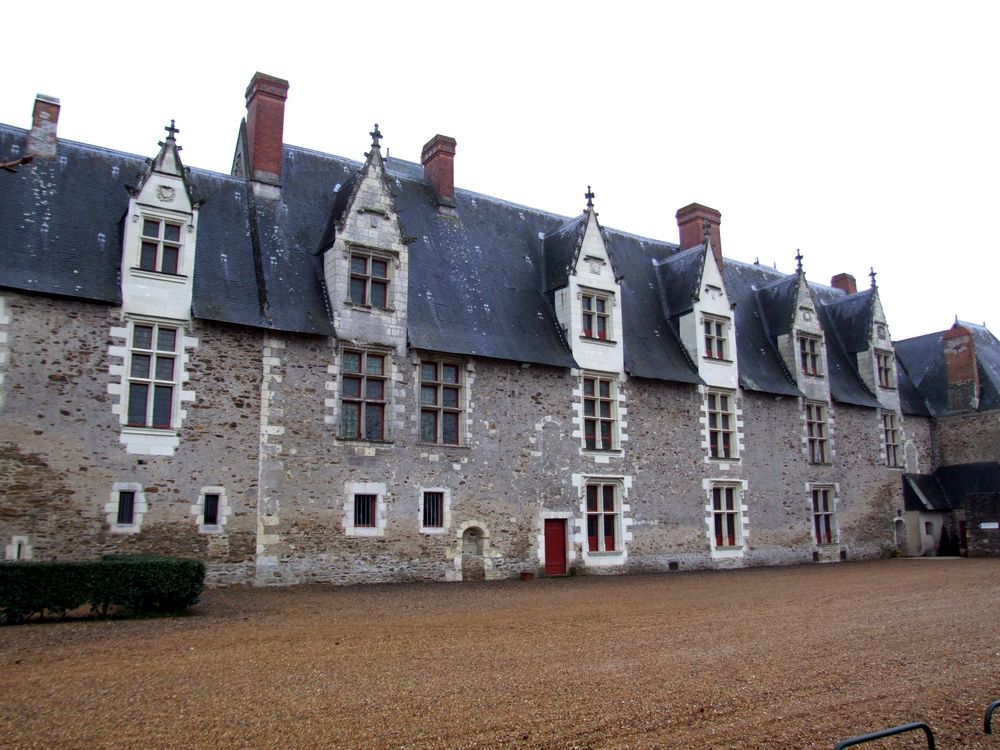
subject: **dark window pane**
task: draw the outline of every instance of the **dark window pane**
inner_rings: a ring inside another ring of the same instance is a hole
[[[588,536],[588,547],[589,551],[599,551],[599,516],[595,514],[587,516]]]
[[[606,311],[606,300],[599,298],[596,301],[596,310],[602,313]]]
[[[157,221],[146,219],[143,223],[143,236],[146,237],[159,238],[159,222]]]
[[[365,438],[371,440],[381,440],[383,436],[383,417],[384,407],[380,404],[374,404],[368,403],[365,409]]]
[[[601,421],[601,436],[602,446],[604,449],[608,449],[612,448],[612,426],[611,422]]]
[[[610,398],[610,381],[602,380],[599,383],[599,393],[602,398]]]
[[[206,494],[204,498],[203,523],[206,525],[218,525],[218,518],[219,494]]]
[[[384,357],[380,355],[368,355],[366,359],[366,372],[375,375],[382,375],[384,371]]]
[[[421,381],[433,382],[437,380],[437,365],[434,363],[425,363],[421,362]]]
[[[604,418],[611,418],[611,401],[600,401],[600,416]]]
[[[382,308],[383,309],[387,308],[387,285],[383,282],[377,282],[373,281],[371,284],[371,299],[370,304],[374,307]]]
[[[342,417],[342,437],[349,438],[356,438],[360,436],[359,429],[359,418],[360,408],[359,404],[353,403],[344,403]]]
[[[425,442],[436,442],[437,438],[437,413],[433,411],[421,411],[421,440]]]
[[[437,405],[437,386],[425,386],[421,386],[421,405]]]
[[[365,293],[366,287],[366,281],[363,279],[352,278],[350,284],[350,298],[353,303],[358,304],[364,304],[367,302]]]
[[[135,491],[120,491],[118,501],[117,523],[121,525],[132,525],[134,522],[134,511]]]
[[[170,427],[172,404],[172,394],[173,390],[172,386],[155,385],[154,390],[153,419],[153,427],[166,428]]]
[[[150,366],[151,356],[143,354],[133,354],[131,365],[131,377],[142,378],[149,378],[150,374]]]
[[[586,489],[587,497],[587,510],[591,512],[597,511],[598,486],[594,485],[588,485]]]
[[[592,298],[586,295],[582,297],[582,306],[583,310],[592,310]]]
[[[442,389],[442,397],[443,406],[451,408],[457,408],[459,404],[459,390],[456,388],[450,388],[446,387]]]
[[[382,400],[384,396],[384,385],[383,381],[376,379],[367,379],[365,390],[367,399]]]
[[[443,526],[443,493],[437,492],[428,492],[424,494],[424,502],[423,525],[426,527],[439,527]]]
[[[157,251],[158,246],[154,243],[143,242],[141,248],[140,261],[139,265],[140,269],[148,271],[155,271]]]
[[[361,372],[361,354],[358,352],[344,352],[343,357],[343,370],[349,372]]]
[[[584,406],[584,412],[585,416],[596,416],[596,402],[592,399],[585,399],[583,404]]]
[[[372,269],[371,274],[374,277],[383,278],[387,278],[387,261],[372,259],[371,264]]]
[[[353,377],[344,377],[343,382],[343,396],[346,398],[361,398],[361,379]]]
[[[176,348],[176,329],[166,328],[159,328],[157,338],[157,349],[160,351],[174,352]]]
[[[151,326],[147,326],[135,325],[133,335],[133,348],[149,350],[152,348],[152,332],[153,330]]]
[[[603,505],[605,511],[615,511],[615,489],[613,485],[603,485]]]
[[[605,551],[615,551],[615,516],[611,514],[606,514],[603,518],[604,523]]]
[[[174,357],[156,356],[156,379],[159,380],[173,381],[174,375]]]
[[[459,369],[458,365],[448,364],[444,364],[442,378],[443,382],[456,384],[459,383]]]
[[[585,448],[591,450],[596,449],[596,424],[595,420],[589,419],[585,421]]]
[[[179,249],[174,247],[166,246],[163,249],[161,272],[171,274],[177,274],[178,270],[178,265]]]
[[[595,392],[594,380],[589,378],[585,378],[583,384],[584,396],[593,396]]]
[[[363,275],[367,275],[367,258],[363,256],[351,256],[351,272]]]
[[[375,520],[376,504],[377,498],[375,495],[355,495],[355,501],[354,524],[359,527],[373,527],[376,525]]]
[[[607,339],[607,322],[605,318],[597,318],[597,338],[602,339]]]
[[[442,413],[442,442],[451,445],[457,445],[459,442],[459,415],[455,413]]]
[[[128,425],[143,426],[146,424],[146,416],[149,386],[145,384],[131,383],[129,388],[128,411]]]
[[[164,239],[173,242],[179,242],[181,229],[180,225],[166,223],[164,230]]]

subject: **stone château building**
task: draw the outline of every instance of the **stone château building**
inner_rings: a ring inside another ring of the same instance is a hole
[[[980,493],[987,550],[1000,446],[1000,344],[985,328],[967,325],[894,345],[875,283],[861,292],[847,273],[825,286],[807,280],[801,264],[792,275],[722,257],[719,212],[694,203],[677,212],[680,243],[648,239],[600,225],[590,190],[583,213],[571,219],[454,188],[455,140],[438,134],[425,145],[420,165],[383,157],[377,125],[363,163],[284,144],[281,134],[288,82],[257,73],[250,84],[231,175],[184,167],[173,124],[152,160],[57,138],[58,100],[38,96],[31,130],[0,125],[0,282],[0,534],[8,559],[68,559],[129,552],[158,552],[203,558],[215,582],[452,580],[540,573],[648,571],[866,558],[893,551],[926,554],[943,528],[966,530],[964,486]],[[948,490],[939,473],[946,464],[963,464],[973,483]],[[943,365],[928,376],[921,365],[938,357]]]

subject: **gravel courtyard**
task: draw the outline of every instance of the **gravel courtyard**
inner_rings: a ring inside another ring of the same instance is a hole
[[[941,748],[1000,748],[1000,739],[982,735],[982,710],[1000,695],[1000,560],[927,559],[632,577],[596,577],[466,584],[424,584],[342,588],[234,589],[208,591],[190,616],[153,620],[60,622],[0,628],[0,746],[5,748],[236,747],[285,748],[832,748],[836,740],[916,719],[931,723]],[[921,735],[866,747],[924,747]]]

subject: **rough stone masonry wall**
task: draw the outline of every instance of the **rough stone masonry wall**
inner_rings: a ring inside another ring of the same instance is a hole
[[[5,384],[7,397],[0,425],[0,494],[3,498],[0,538],[6,545],[13,536],[26,536],[34,559],[87,559],[104,554],[141,552],[191,555],[208,561],[217,580],[243,580],[252,563],[256,505],[257,397],[259,386],[259,334],[201,322],[192,333],[200,342],[191,354],[189,387],[198,394],[180,434],[180,447],[173,457],[128,455],[119,441],[121,427],[108,396],[110,328],[122,324],[117,309],[101,305],[3,291],[8,312],[9,367]],[[112,533],[106,510],[116,481],[141,484],[149,507],[136,534]],[[222,534],[200,534],[191,508],[204,486],[224,486],[230,512]]]
[[[1000,410],[978,413],[940,417],[934,421],[934,436],[937,453],[935,466],[1000,460]]]

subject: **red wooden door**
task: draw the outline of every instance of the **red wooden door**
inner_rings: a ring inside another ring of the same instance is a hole
[[[545,519],[544,530],[545,574],[550,575],[564,575],[567,571],[566,519]]]

